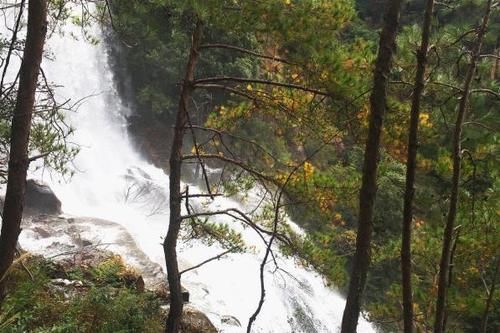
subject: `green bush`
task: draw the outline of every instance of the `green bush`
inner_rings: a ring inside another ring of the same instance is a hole
[[[154,293],[149,291],[141,292],[135,289],[135,285],[130,283],[132,271],[124,265],[119,257],[111,257],[100,262],[92,268],[84,267],[71,267],[66,269],[39,257],[30,257],[25,264],[26,268],[20,267],[14,268],[8,277],[8,296],[5,301],[0,319],[0,333],[34,332],[38,333],[73,332],[105,333],[130,332],[161,332],[164,321],[164,313],[161,309],[162,299]],[[56,287],[50,281],[59,277],[81,280],[83,287]]]

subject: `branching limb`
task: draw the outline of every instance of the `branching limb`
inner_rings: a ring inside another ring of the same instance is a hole
[[[267,149],[259,143],[249,139],[247,139],[241,136],[237,135],[221,130],[213,128],[206,127],[194,125],[190,128],[203,131],[215,133],[221,142],[225,146],[223,138],[225,136],[229,137],[233,139],[247,143],[253,146],[268,156],[276,162],[284,166],[290,167],[291,166],[282,162]]]
[[[241,222],[250,227],[257,232],[271,236],[273,234],[272,231],[266,230],[257,224],[245,213],[238,209],[234,208],[230,208],[222,210],[207,212],[192,212],[185,215],[181,216],[181,219],[191,219],[203,217],[207,217],[219,215],[225,215],[230,217]],[[280,234],[276,236],[282,242],[287,244],[291,244],[291,241],[286,235]]]
[[[192,270],[199,268],[204,265],[215,260],[219,260],[220,259],[224,256],[238,249],[238,247],[234,247],[221,253],[220,254],[210,258],[196,265],[179,272],[179,275],[181,275]]]
[[[19,12],[16,21],[15,26],[13,30],[13,33],[9,47],[5,61],[1,79],[0,82],[0,97],[3,96],[3,89],[4,81],[9,65],[11,57],[12,54],[14,50],[15,44],[17,41],[17,35],[20,29],[20,24],[24,9],[25,1],[26,0],[22,0],[19,6],[20,6]]]
[[[214,154],[201,154],[197,155],[184,155],[182,160],[199,159],[197,158],[210,159],[215,159],[223,161],[237,166],[251,174],[258,177],[260,179],[268,181],[275,183],[275,179],[256,170],[250,167],[243,162],[222,155]]]
[[[42,158],[44,158],[51,154],[52,152],[53,151],[48,151],[50,152],[47,152],[33,156],[28,158],[28,160],[30,163]]]
[[[200,156],[199,146],[198,146],[196,137],[195,132],[193,129],[193,125],[189,114],[189,110],[186,109],[186,117],[187,121],[192,137],[194,147],[197,158],[202,170],[203,178],[205,182],[206,188],[209,195],[212,200],[214,199],[210,185],[209,180],[204,162]]]
[[[260,279],[261,293],[259,302],[257,308],[250,318],[247,327],[247,333],[250,333],[253,324],[261,310],[264,303],[266,291],[265,286],[264,271],[267,260],[271,252],[271,250],[274,240],[277,236],[277,232],[279,220],[280,203],[284,192],[285,187],[287,186],[293,175],[308,159],[299,164],[289,173],[287,178],[281,187],[278,193],[275,208],[273,226],[273,231],[270,239],[267,246],[265,254],[260,266],[260,270],[259,275]]]
[[[293,65],[294,64],[290,62],[285,59],[275,56],[271,56],[263,54],[250,50],[244,48],[238,47],[231,45],[227,44],[216,43],[212,44],[205,44],[200,46],[200,49],[211,49],[209,48],[227,49],[237,51],[239,52],[248,54],[256,57],[270,60],[280,62],[291,65]]]
[[[301,85],[280,82],[268,80],[244,78],[239,77],[219,76],[221,77],[216,77],[200,79],[194,81],[196,87],[200,84],[214,83],[219,82],[224,82],[249,83],[261,84],[275,86],[305,91],[308,92],[323,96],[327,96],[331,97],[330,93],[320,90]]]
[[[216,89],[225,90],[229,92],[246,98],[252,100],[256,101],[257,99],[256,97],[252,95],[241,90],[236,89],[232,87],[227,86],[218,84],[199,84],[195,87],[203,89]]]

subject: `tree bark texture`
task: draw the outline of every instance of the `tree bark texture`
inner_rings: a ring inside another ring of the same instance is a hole
[[[192,43],[180,97],[169,164],[170,164],[170,182],[169,186],[170,194],[170,219],[167,234],[163,246],[166,263],[170,295],[170,306],[166,324],[166,333],[175,333],[179,332],[183,308],[183,301],[176,249],[178,236],[182,220],[181,215],[181,174],[183,142],[188,116],[188,109],[194,88],[194,74],[199,55],[199,48],[201,40],[202,30],[202,24],[198,21],[192,36]]]
[[[343,315],[341,333],[355,333],[361,308],[361,302],[365,287],[367,274],[370,263],[372,232],[373,228],[374,206],[377,189],[377,173],[379,157],[380,142],[386,106],[386,101],[388,78],[392,64],[393,55],[396,48],[396,38],[398,30],[402,0],[388,0],[383,27],[381,34],[374,75],[373,89],[370,98],[369,130],[365,149],[362,182],[359,198],[359,210],[358,227],[356,243],[356,250],[354,258],[346,304]]]
[[[411,263],[411,242],[412,232],[413,204],[415,188],[416,163],[418,144],[418,130],[420,111],[420,103],[425,84],[425,73],[427,61],[434,0],[427,0],[422,29],[422,36],[420,48],[417,52],[417,69],[415,79],[415,85],[413,91],[408,142],[408,150],[406,168],[406,182],[405,187],[402,232],[401,261],[402,283],[403,308],[404,330],[405,333],[412,333],[414,329],[413,318],[414,318],[411,274],[412,270]]]
[[[453,137],[452,149],[453,169],[449,210],[443,236],[443,243],[440,264],[438,282],[434,329],[434,333],[443,333],[445,329],[445,313],[448,284],[448,280],[450,265],[451,250],[454,226],[458,209],[459,185],[461,169],[461,160],[462,150],[461,145],[463,124],[465,119],[473,80],[479,58],[483,40],[486,33],[492,5],[492,0],[488,0],[486,7],[486,12],[477,33],[477,38],[471,54],[471,59],[462,88]]]
[[[18,91],[11,127],[10,152],[8,166],[8,178],[3,213],[3,219],[0,237],[0,280],[6,274],[13,261],[19,234],[23,210],[27,171],[29,165],[28,148],[32,117],[35,100],[35,95],[47,28],[47,0],[30,0],[28,10],[28,26],[23,59],[21,64]],[[0,304],[4,297],[4,283],[0,281]]]

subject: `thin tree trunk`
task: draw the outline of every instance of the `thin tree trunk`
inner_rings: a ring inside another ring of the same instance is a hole
[[[374,209],[374,205],[377,189],[377,170],[378,166],[380,141],[386,107],[387,85],[396,45],[396,38],[399,25],[399,19],[402,0],[388,0],[383,29],[380,37],[379,48],[374,75],[373,88],[370,99],[371,105],[369,123],[369,131],[365,151],[362,182],[359,199],[359,215],[356,248],[347,299],[342,321],[341,333],[355,333],[361,307],[361,301],[365,287],[367,274],[370,262]]]
[[[434,0],[427,0],[422,29],[422,36],[420,48],[417,52],[417,68],[411,110],[411,115],[408,142],[408,152],[406,168],[406,185],[404,199],[404,205],[402,229],[401,263],[404,330],[405,333],[412,333],[414,329],[413,318],[414,318],[411,274],[412,270],[411,265],[411,242],[412,232],[413,204],[415,188],[416,161],[418,144],[418,130],[420,110],[420,103],[425,84],[425,73],[427,61],[429,43]]]
[[[17,99],[12,121],[7,188],[4,204],[3,215],[3,220],[0,238],[0,280],[4,277],[13,261],[18,237],[21,231],[20,227],[23,211],[26,177],[29,164],[28,151],[28,145],[31,126],[32,115],[35,99],[35,94],[42,56],[47,27],[47,0],[30,0],[28,11],[28,26],[23,59],[21,65]],[[4,282],[0,282],[0,305],[5,295]]]
[[[489,314],[495,291],[497,277],[500,266],[500,260],[497,256],[496,261],[495,268],[492,279],[491,286],[488,292],[486,303],[481,322],[481,333],[487,333],[488,320]]]
[[[170,307],[166,324],[166,333],[176,333],[179,331],[183,308],[183,302],[179,270],[178,266],[176,249],[178,236],[181,224],[181,174],[183,139],[187,122],[187,114],[194,87],[194,75],[196,64],[198,60],[198,50],[200,45],[202,32],[202,24],[198,21],[192,36],[192,43],[183,83],[181,93],[175,127],[170,159],[170,218],[168,230],[163,246],[166,263],[170,294]]]
[[[434,328],[434,333],[443,333],[445,329],[445,312],[448,282],[448,277],[453,231],[457,213],[461,167],[461,151],[462,129],[469,101],[472,81],[476,70],[476,66],[479,58],[483,40],[486,33],[492,5],[492,0],[488,0],[485,14],[477,34],[477,39],[472,54],[471,59],[462,90],[455,127],[453,138],[453,149],[452,153],[453,163],[453,172],[451,189],[450,204],[445,228],[443,236],[443,243],[440,264]]]
[[[499,79],[499,74],[498,76],[500,69],[499,70],[500,64],[500,37],[497,37],[495,49],[493,55],[495,56],[495,60],[494,58],[491,70],[491,80],[495,80]]]

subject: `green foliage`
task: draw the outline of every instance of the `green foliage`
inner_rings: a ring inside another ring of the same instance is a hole
[[[134,94],[142,114],[170,125],[177,103],[179,82],[182,76],[194,21],[200,18],[204,24],[203,43],[223,43],[246,48],[259,53],[287,59],[288,63],[264,60],[226,50],[203,49],[196,78],[228,75],[301,85],[328,93],[327,99],[310,92],[258,83],[229,84],[234,94],[198,91],[195,97],[196,108],[191,111],[193,122],[219,131],[220,135],[208,140],[198,140],[200,152],[233,157],[271,178],[276,187],[282,185],[293,167],[302,165],[286,185],[287,213],[309,233],[304,240],[280,224],[280,231],[288,234],[293,244],[281,244],[286,254],[299,256],[306,265],[312,265],[340,288],[345,287],[354,249],[364,146],[367,130],[371,77],[381,17],[380,1],[349,1],[166,1],[159,0],[146,3],[135,1],[113,1],[121,38],[128,47],[120,48],[121,64],[131,72]],[[426,331],[431,327],[436,289],[436,275],[441,248],[442,226],[446,217],[452,168],[450,142],[459,101],[456,97],[465,74],[475,36],[473,32],[483,12],[484,1],[465,0],[437,6],[433,21],[431,49],[421,110],[415,206],[414,261],[414,291],[419,330]],[[483,57],[479,62],[464,131],[462,177],[458,223],[460,232],[454,258],[454,277],[449,290],[449,329],[458,332],[472,332],[478,327],[485,305],[484,282],[491,284],[499,246],[492,235],[498,234],[498,120],[498,92],[500,87],[494,57]],[[391,76],[378,184],[374,232],[373,264],[368,283],[366,305],[371,318],[390,331],[400,331],[401,305],[399,254],[409,115],[415,69],[415,52],[420,42],[423,1],[407,1],[402,18],[403,25],[398,40],[398,51]],[[202,218],[188,221],[187,236],[204,237],[209,244],[217,242],[228,248],[242,239],[226,225],[216,225]],[[228,167],[224,190],[230,195],[244,195],[254,184],[253,178]],[[482,53],[493,54],[498,51],[499,19],[495,11]],[[269,228],[274,210],[266,206],[257,218],[261,225]],[[491,314],[490,330],[499,330],[497,305]]]
[[[476,37],[473,31],[484,14],[485,1],[457,1],[450,6],[437,6],[432,28],[432,48],[429,55],[426,89],[422,99],[420,123],[418,167],[414,208],[413,265],[414,299],[418,330],[427,331],[432,327],[436,293],[436,277],[441,253],[442,229],[447,214],[452,167],[450,147],[458,103],[457,92],[460,88],[470,59],[469,51]],[[491,59],[481,58],[473,84],[473,89],[463,136],[462,178],[460,192],[458,230],[455,234],[457,245],[454,253],[453,276],[449,289],[448,330],[455,332],[476,332],[480,326],[486,302],[485,284],[490,285],[499,246],[490,236],[498,227],[498,205],[490,200],[498,190],[498,155],[493,152],[497,144],[496,129],[492,124],[498,123],[498,105],[499,80],[492,75],[495,65]],[[421,16],[418,11],[423,2],[409,1],[402,17],[404,24],[398,39],[398,51],[391,79],[390,93],[384,138],[385,155],[382,160],[377,201],[373,263],[367,290],[367,309],[373,321],[385,323],[382,328],[392,331],[401,331],[401,297],[399,259],[400,238],[398,234],[398,224],[402,194],[407,134],[412,85],[415,74],[415,51],[419,46]],[[486,54],[497,52],[498,13],[494,13],[482,52]],[[377,14],[368,1],[358,1],[367,22],[378,21]],[[499,324],[494,318],[487,330],[496,331]],[[480,94],[479,89],[489,89],[492,94]],[[492,310],[491,319],[497,314]]]
[[[32,123],[29,146],[29,151],[30,157],[40,156],[42,163],[36,163],[37,167],[46,167],[59,173],[71,176],[73,171],[69,166],[70,162],[74,159],[79,150],[77,146],[66,141],[67,137],[72,134],[73,129],[64,123],[64,117],[61,111],[49,109],[53,108],[57,109],[57,106],[49,104],[50,105],[38,105],[36,109],[40,111],[35,114]],[[11,122],[13,109],[13,104],[5,106],[0,104],[0,142],[0,182],[6,181],[5,177],[6,173],[8,150],[10,140]],[[5,99],[15,98],[16,91],[9,92],[9,96],[4,96]]]
[[[65,123],[64,107],[58,104],[54,97],[54,84],[46,81],[40,76],[37,89],[38,95],[34,109],[28,151],[30,157],[38,157],[39,161],[32,163],[38,167],[44,167],[67,176],[72,174],[72,169],[68,166],[78,152],[78,147],[66,140],[73,133],[73,129]],[[17,80],[10,83],[8,74],[1,87],[0,106],[0,184],[6,181],[8,153],[10,144],[11,122],[17,97]],[[7,64],[6,60],[10,44],[11,32],[0,34],[0,58],[1,62],[0,71],[4,71]],[[24,40],[18,40],[15,45],[16,49],[22,50],[24,46]],[[7,74],[19,70],[14,68],[11,61]],[[51,6],[57,6],[57,1],[50,4],[52,13],[56,9]],[[12,57],[18,56],[13,52]],[[64,15],[60,12],[62,20]]]
[[[16,267],[8,278],[9,283],[8,288],[10,294],[3,305],[0,321],[0,331],[5,333],[26,332],[46,333],[67,332],[159,332],[163,329],[164,314],[160,307],[163,300],[150,291],[142,292],[137,291],[124,280],[124,274],[129,274],[130,269],[124,266],[121,260],[115,256],[101,262],[94,268],[74,267],[64,270],[60,265],[52,263],[38,257],[30,257],[25,264],[28,270]],[[57,287],[51,284],[51,279],[62,276],[70,278],[75,277],[75,270],[79,277],[86,276],[81,281],[84,287]],[[33,279],[28,275],[27,270],[31,272]]]
[[[126,68],[127,74],[118,71],[118,75],[130,76],[132,84],[129,88],[119,86],[126,98],[132,97],[132,101],[136,104],[137,116],[148,119],[153,118],[169,124],[174,118],[178,102],[179,84],[183,79],[186,60],[191,40],[190,35],[193,25],[193,12],[188,10],[188,4],[177,4],[166,1],[120,1],[112,1],[113,22],[120,41],[114,41],[114,47],[111,54],[118,66]],[[239,53],[217,52],[208,52],[200,60],[197,75],[201,77],[220,75],[247,76],[256,72],[255,62]],[[220,29],[215,25],[208,24],[204,32],[204,42],[226,43],[252,48],[254,41],[251,36]],[[198,104],[212,103],[223,98],[223,94],[199,94],[196,99]],[[208,111],[201,109],[195,117],[204,117]],[[126,47],[119,47],[120,43],[125,43]]]
[[[245,244],[240,233],[236,231],[227,224],[215,223],[209,221],[209,218],[202,219],[198,218],[193,218],[188,220],[187,225],[183,226],[183,239],[196,239],[200,240],[206,245],[211,246],[215,244],[220,245],[223,249],[230,250],[233,252],[243,252],[246,248]]]

